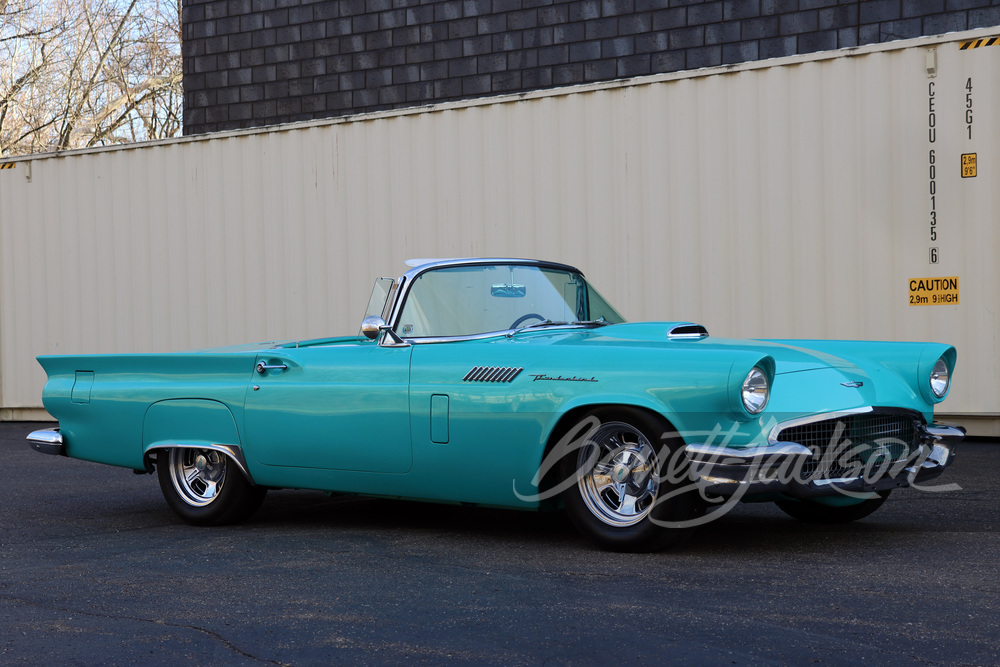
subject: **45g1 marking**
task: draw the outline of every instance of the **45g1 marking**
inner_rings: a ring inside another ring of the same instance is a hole
[[[966,96],[966,105],[965,119],[967,126],[968,139],[972,140],[973,118],[973,99],[972,94],[973,86],[971,77],[967,79],[965,87],[967,91]]]

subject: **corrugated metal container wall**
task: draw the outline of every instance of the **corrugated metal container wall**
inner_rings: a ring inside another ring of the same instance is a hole
[[[1000,180],[996,168],[1000,137],[1000,47],[960,50],[957,37],[949,37],[586,88],[283,128],[31,159],[0,172],[2,406],[11,417],[39,405],[44,375],[32,358],[43,353],[159,351],[260,340],[355,333],[375,275],[397,275],[407,257],[510,255],[548,258],[579,265],[631,319],[691,319],[722,336],[853,338],[948,341],[960,348],[956,387],[943,412],[998,416],[1000,401],[996,381],[998,296],[996,211]],[[909,304],[910,279],[960,276],[961,304],[914,307]],[[962,178],[961,155],[978,154],[978,176]],[[934,206],[936,241],[929,237]]]

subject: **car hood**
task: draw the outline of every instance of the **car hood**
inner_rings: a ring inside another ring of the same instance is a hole
[[[623,345],[678,349],[688,347],[692,350],[744,353],[758,353],[762,356],[767,355],[774,359],[776,375],[828,368],[849,369],[858,369],[862,364],[856,359],[821,349],[828,341],[763,340],[682,336],[671,336],[670,331],[689,331],[693,325],[688,322],[642,322],[610,325],[582,332],[577,330],[562,340],[567,343],[573,342],[597,345]],[[566,330],[547,330],[555,339],[566,335]],[[537,333],[543,335],[543,329]]]

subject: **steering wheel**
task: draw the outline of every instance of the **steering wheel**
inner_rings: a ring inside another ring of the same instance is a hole
[[[545,321],[547,319],[541,315],[534,313],[528,313],[516,319],[509,328],[511,329],[515,329],[521,324],[526,321],[530,319],[537,319],[541,321]]]

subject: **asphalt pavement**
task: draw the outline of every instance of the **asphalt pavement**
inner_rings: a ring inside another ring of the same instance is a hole
[[[0,664],[237,664],[313,665],[318,664],[764,664],[1000,664],[1000,489],[1000,443],[964,444],[954,465],[935,483],[961,486],[949,491],[898,490],[872,517],[846,526],[810,526],[786,517],[771,504],[743,505],[701,529],[684,545],[659,554],[609,554],[585,544],[560,513],[545,514],[324,495],[305,491],[271,491],[261,510],[246,525],[200,529],[182,524],[166,507],[154,476],[33,452],[23,438],[36,424],[3,423],[0,434]]]

